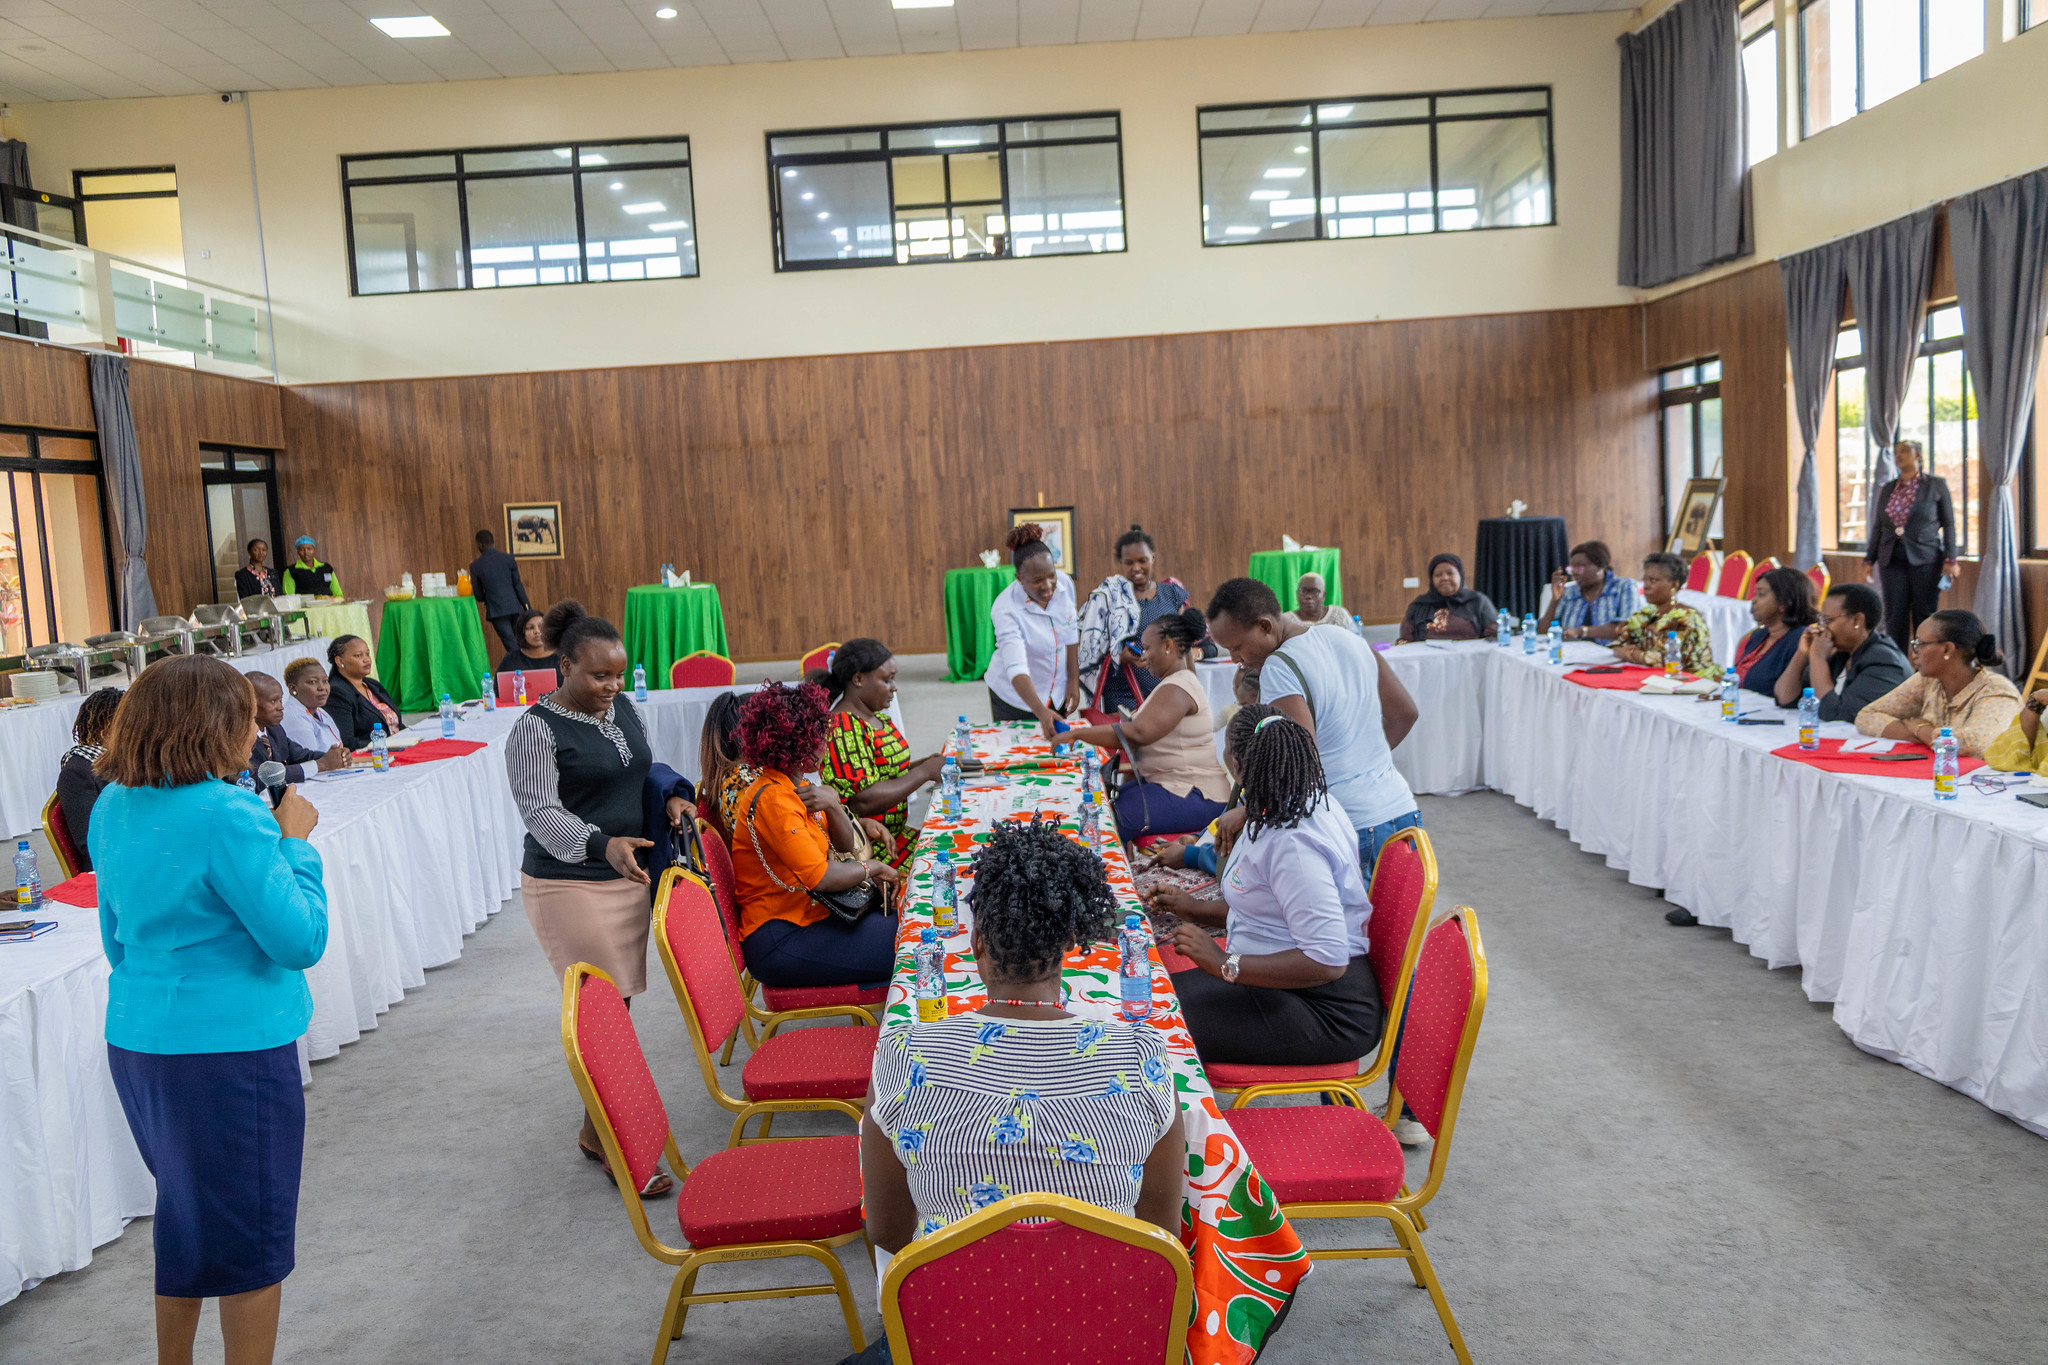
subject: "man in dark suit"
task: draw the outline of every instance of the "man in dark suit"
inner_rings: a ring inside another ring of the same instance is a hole
[[[323,754],[300,745],[289,737],[284,730],[284,694],[280,681],[267,673],[256,672],[248,675],[256,693],[256,716],[258,735],[249,759],[248,770],[253,776],[265,762],[275,761],[287,766],[286,783],[293,784],[303,782],[315,772],[324,772],[343,767],[348,761],[348,753],[338,744]]]
[[[1922,472],[1923,450],[1918,441],[1900,440],[1893,446],[1900,476],[1882,486],[1874,503],[1865,558],[1870,568],[1866,578],[1879,584],[1883,599],[1885,631],[1903,651],[1920,622],[1938,610],[1941,578],[1956,571],[1955,524],[1949,488],[1943,479]]]
[[[517,650],[519,643],[514,628],[519,613],[531,609],[514,556],[495,548],[493,532],[479,529],[474,537],[478,555],[468,568],[474,595],[482,603],[484,613],[500,637],[507,652]]]

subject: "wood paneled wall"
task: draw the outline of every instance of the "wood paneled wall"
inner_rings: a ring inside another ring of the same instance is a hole
[[[1450,548],[1470,558],[1476,521],[1519,499],[1634,558],[1660,537],[1654,430],[1638,308],[1626,308],[896,353],[286,388],[282,496],[293,527],[312,530],[349,585],[373,591],[405,571],[450,571],[467,562],[476,528],[502,529],[502,504],[526,499],[562,502],[566,558],[524,567],[536,603],[571,594],[608,616],[621,612],[624,592],[670,560],[720,584],[736,657],[790,657],[822,641],[872,634],[907,652],[943,649],[942,574],[1001,542],[1009,507],[1074,504],[1082,590],[1108,572],[1110,541],[1132,521],[1155,532],[1161,569],[1202,596],[1283,535],[1345,549],[1345,604],[1369,620],[1397,618],[1431,552]]]

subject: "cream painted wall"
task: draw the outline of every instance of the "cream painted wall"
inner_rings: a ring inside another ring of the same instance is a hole
[[[289,380],[340,380],[698,361],[1508,312],[1625,303],[1632,295],[1615,284],[1618,178],[1616,37],[1627,15],[1589,15],[567,77],[252,94],[251,103],[282,374]],[[1200,104],[1531,83],[1554,86],[1558,226],[1460,235],[1211,249],[1202,247],[1194,110]],[[763,131],[858,122],[1040,114],[1097,109],[1122,111],[1128,252],[1114,255],[777,275],[772,268]],[[699,279],[568,286],[357,299],[348,297],[338,155],[350,153],[678,133],[693,139]],[[28,141],[37,182],[66,186],[75,167],[176,164],[190,274],[240,288],[260,289],[243,107],[202,97],[16,106],[5,131]]]

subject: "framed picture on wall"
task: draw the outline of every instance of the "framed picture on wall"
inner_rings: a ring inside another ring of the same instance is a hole
[[[1060,570],[1071,575],[1075,567],[1073,525],[1074,507],[1011,508],[1009,512],[1009,526],[1013,528],[1029,523],[1036,523],[1043,528],[1045,540]]]
[[[563,557],[560,521],[561,512],[559,502],[524,502],[504,504],[507,550],[517,559],[555,559]]]
[[[1715,510],[1722,493],[1724,480],[1720,478],[1695,478],[1688,481],[1685,491],[1677,507],[1666,547],[1667,551],[1689,559],[1706,547]]]

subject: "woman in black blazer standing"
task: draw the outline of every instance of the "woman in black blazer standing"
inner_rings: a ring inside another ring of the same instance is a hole
[[[1900,440],[1893,447],[1900,475],[1882,487],[1875,503],[1866,557],[1868,580],[1879,583],[1884,605],[1884,629],[1903,650],[1920,622],[1938,609],[1941,577],[1955,571],[1955,524],[1950,492],[1944,479],[1922,473],[1923,449],[1918,441]]]
[[[395,700],[370,673],[373,661],[368,642],[359,636],[345,635],[331,642],[327,653],[330,664],[330,694],[323,708],[335,722],[343,744],[352,751],[368,747],[373,725],[382,724],[388,737],[405,728]]]

